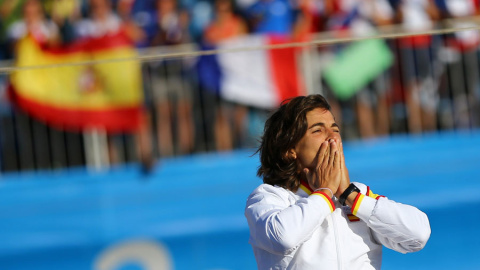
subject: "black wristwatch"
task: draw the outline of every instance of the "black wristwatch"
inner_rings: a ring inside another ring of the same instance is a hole
[[[340,195],[339,199],[339,203],[344,206],[347,198],[352,192],[356,192],[360,193],[360,191],[352,182],[347,189]]]

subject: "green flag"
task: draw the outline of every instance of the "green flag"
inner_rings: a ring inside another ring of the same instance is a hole
[[[370,39],[353,43],[344,49],[337,55],[335,59],[324,71],[323,75],[326,81],[333,91],[337,98],[345,100],[351,97],[359,91],[391,65],[393,61],[393,56],[389,48],[383,40],[375,39]]]

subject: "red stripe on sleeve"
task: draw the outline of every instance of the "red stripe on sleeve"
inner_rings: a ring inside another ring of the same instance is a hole
[[[309,185],[306,181],[302,179],[300,182],[301,184],[302,185],[306,188],[312,193],[313,193],[313,191]]]
[[[325,193],[321,191],[316,191],[311,194],[322,194],[328,201],[329,202],[332,209],[332,211],[336,209],[334,204],[331,198]]]
[[[353,203],[351,208],[352,210],[356,208],[356,205],[360,196],[363,195],[361,193],[357,193],[357,196],[355,198],[354,203]]]

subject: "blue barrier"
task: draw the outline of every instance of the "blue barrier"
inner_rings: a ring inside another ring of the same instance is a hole
[[[90,173],[83,168],[52,172],[30,172],[2,175],[0,183],[0,269],[114,269],[119,270],[148,269],[149,265],[155,265],[159,269],[255,269],[256,265],[251,248],[248,243],[248,227],[242,212],[248,194],[262,181],[255,176],[259,157],[251,157],[253,149],[229,153],[207,154],[162,160],[151,176],[144,176],[136,165],[130,165],[99,173]],[[480,216],[477,212],[480,206],[480,131],[468,132],[454,132],[416,136],[404,136],[345,143],[345,153],[352,180],[363,182],[371,186],[375,193],[385,195],[394,200],[415,205],[428,214],[432,228],[432,236],[425,249],[417,253],[404,255],[385,249],[383,269],[480,269],[480,263],[476,258],[480,248],[480,238],[477,233]]]

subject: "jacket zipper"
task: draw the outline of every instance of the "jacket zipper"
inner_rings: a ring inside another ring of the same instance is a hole
[[[336,224],[333,213],[332,213],[331,217],[332,221],[332,224],[334,228],[335,241],[337,254],[337,261],[338,269],[341,270],[343,269],[341,251],[339,239],[339,235],[338,233]]]

